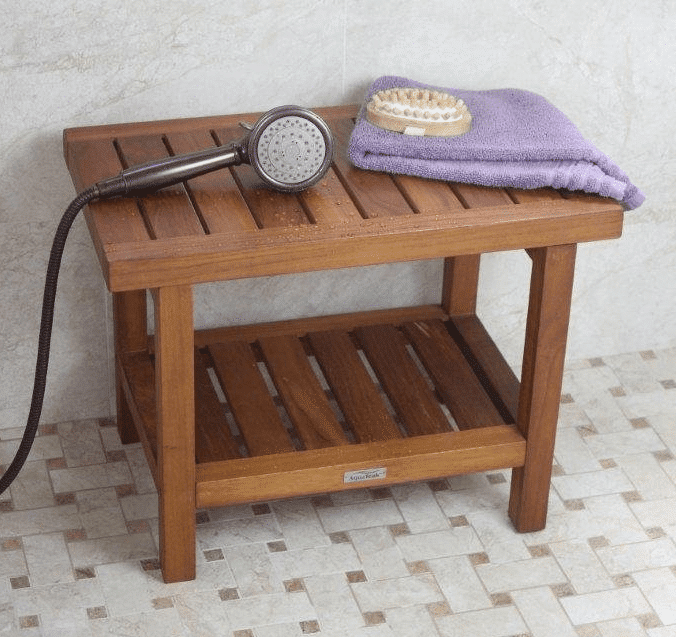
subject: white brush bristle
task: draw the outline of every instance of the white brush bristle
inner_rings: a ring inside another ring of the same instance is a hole
[[[418,135],[422,129],[425,136],[456,136],[466,133],[471,127],[471,115],[464,101],[442,91],[402,87],[380,90],[372,96],[367,105],[367,119],[375,125],[393,131],[406,133],[408,129],[415,130]]]

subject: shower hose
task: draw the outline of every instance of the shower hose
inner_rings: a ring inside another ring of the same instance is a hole
[[[32,399],[24,433],[17,451],[11,463],[0,480],[0,494],[6,490],[18,475],[30,452],[38,427],[44,399],[49,359],[55,300],[60,266],[66,240],[73,222],[84,206],[99,196],[99,190],[96,185],[79,194],[69,205],[62,217],[54,236],[47,269],[43,298],[36,365]]]

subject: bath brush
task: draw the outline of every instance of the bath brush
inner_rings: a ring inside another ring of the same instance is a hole
[[[393,88],[376,92],[367,103],[366,117],[369,122],[381,128],[410,135],[431,136],[457,136],[470,131],[472,118],[468,108],[464,101],[442,91],[413,88]]]

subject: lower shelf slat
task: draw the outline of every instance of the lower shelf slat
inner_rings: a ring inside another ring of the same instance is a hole
[[[230,431],[222,405],[215,391],[208,373],[206,357],[199,350],[195,350],[195,420],[200,423],[200,427],[196,429],[196,459],[198,463],[230,458],[240,457],[237,444]]]
[[[435,382],[440,393],[461,429],[502,424],[504,420],[471,368],[458,346],[452,339],[441,320],[406,323],[404,329],[421,359],[428,369]]]
[[[406,350],[406,342],[401,332],[392,325],[358,327],[355,333],[379,379],[396,410],[401,416],[407,431],[412,435],[449,432],[449,423],[431,389]]]
[[[208,348],[214,361],[216,372],[237,424],[246,441],[247,447],[251,455],[262,455],[290,451],[294,448],[258,368],[256,360],[250,347],[246,342],[233,342],[225,344],[214,344]],[[200,429],[204,423],[196,422],[196,429]]]
[[[509,415],[509,422],[517,422],[520,384],[518,379],[504,358],[481,322],[476,316],[453,317],[449,323],[449,328],[452,333],[455,329],[480,369],[480,373],[487,379]]]
[[[279,393],[284,406],[307,449],[312,449],[349,443],[347,437],[334,413],[324,390],[312,369],[300,340],[292,335],[261,338],[258,342],[263,354],[264,359]]]
[[[378,440],[398,438],[402,435],[395,422],[389,414],[376,386],[370,378],[347,332],[341,331],[311,333],[308,337],[318,361],[330,385],[347,422],[355,433],[358,442],[370,442]]]

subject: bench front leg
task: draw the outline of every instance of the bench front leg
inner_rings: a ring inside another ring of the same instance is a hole
[[[533,261],[517,425],[527,441],[526,461],[525,466],[513,470],[509,514],[517,530],[521,532],[537,531],[545,528],[556,431],[560,401],[572,291],[576,251],[576,244],[533,249],[530,253]]]
[[[172,286],[153,290],[155,309],[155,350],[158,456],[160,559],[164,582],[174,582],[195,579],[196,556],[195,521],[195,418],[194,377],[194,341],[192,288],[188,286]]]

